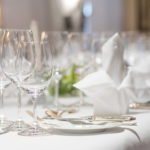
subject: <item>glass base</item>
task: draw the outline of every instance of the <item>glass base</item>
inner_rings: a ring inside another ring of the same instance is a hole
[[[37,127],[30,127],[30,128],[25,130],[18,133],[18,135],[25,136],[47,136],[52,134],[53,133],[48,130],[44,129],[39,126],[35,126]]]
[[[2,121],[0,118],[0,127],[5,127],[3,128],[8,127],[10,127],[13,123],[14,122],[6,119],[2,119]]]
[[[22,120],[16,120],[18,121],[14,122],[11,128],[11,131],[21,131],[25,130],[30,127],[28,124],[27,124]]]
[[[1,117],[0,122],[0,134],[7,133],[9,130],[10,132],[10,129],[13,123],[13,121],[9,121],[9,120],[3,118],[3,120]]]
[[[10,131],[10,127],[1,127],[0,125],[0,134],[2,134],[6,133]]]
[[[5,116],[1,115],[0,118],[0,126],[1,128],[5,128],[10,127],[13,123],[13,121],[7,120]]]

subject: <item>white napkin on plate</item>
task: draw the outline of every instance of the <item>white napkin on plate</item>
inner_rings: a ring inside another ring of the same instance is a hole
[[[106,42],[102,48],[102,54],[103,52],[102,61],[103,67],[105,70],[111,77],[117,85],[120,85],[121,82],[125,76],[126,72],[126,70],[125,65],[123,57],[124,53],[124,49],[120,39],[120,37],[118,33],[115,34]]]
[[[75,87],[80,89],[82,91],[88,96],[90,97],[93,102],[94,106],[94,114],[98,116],[99,115],[103,116],[106,115],[120,115],[125,114],[128,112],[128,108],[129,100],[135,98],[133,93],[128,89],[126,82],[126,77],[129,75],[125,76],[126,69],[124,65],[123,54],[123,49],[119,34],[116,34],[110,38],[105,44],[102,49],[103,53],[103,69],[88,75],[82,80],[74,85]]]

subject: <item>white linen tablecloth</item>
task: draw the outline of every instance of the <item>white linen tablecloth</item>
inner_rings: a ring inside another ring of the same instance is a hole
[[[28,137],[18,136],[16,132],[11,132],[4,134],[0,135],[0,149],[8,150],[12,149],[17,150],[28,150],[32,149],[39,150],[89,150],[145,150],[143,149],[149,150],[150,148],[150,111],[138,111],[133,113],[134,117],[135,115],[137,119],[137,126],[132,127],[116,128],[107,130],[107,131],[94,134],[79,135],[69,134],[54,134],[49,136],[37,137]],[[92,109],[89,107],[83,107],[77,114],[73,114],[76,116],[80,116],[89,115],[92,113]],[[6,113],[9,117],[13,119],[16,117],[15,113],[17,112],[16,108],[12,107],[8,107]],[[24,114],[25,119],[29,118],[32,119],[26,114]],[[23,112],[25,113],[25,110],[29,108],[24,108]]]

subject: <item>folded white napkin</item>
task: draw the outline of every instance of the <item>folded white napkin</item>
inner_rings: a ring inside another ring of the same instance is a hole
[[[124,78],[126,70],[124,66],[123,53],[123,48],[121,44],[120,38],[118,34],[116,34],[108,40],[103,47],[103,69],[88,75],[82,80],[74,85],[75,87],[80,89],[82,91],[88,96],[90,97],[93,102],[94,106],[94,114],[103,116],[104,115],[118,115],[125,114],[128,112],[128,108],[129,100],[135,98],[133,94],[128,88],[126,82],[125,82],[128,75]]]
[[[105,70],[107,72],[117,85],[120,85],[121,82],[125,76],[126,72],[125,64],[124,61],[123,57],[124,53],[124,49],[118,33],[115,34],[106,42],[102,48],[102,54],[103,52],[102,59],[103,67]]]

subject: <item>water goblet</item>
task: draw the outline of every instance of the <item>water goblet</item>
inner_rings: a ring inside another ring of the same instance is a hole
[[[10,81],[16,85],[18,90],[18,115],[17,119],[14,123],[12,127],[12,130],[15,131],[20,131],[28,127],[28,125],[23,121],[21,113],[21,90],[19,82],[19,80],[24,80],[27,78],[19,75],[20,67],[21,67],[20,65],[21,61],[20,61],[22,57],[20,52],[21,42],[25,41],[29,41],[32,40],[32,32],[29,30],[6,30],[5,33],[3,42],[2,53],[2,69],[7,78],[11,80]],[[26,63],[27,65],[27,62],[23,62]]]
[[[90,70],[93,63],[93,56],[91,48],[92,44],[92,42],[93,38],[92,38],[91,34],[87,33],[73,32],[69,34],[69,48],[70,56],[69,54],[70,61],[72,64],[76,64],[78,67],[76,68],[76,72],[78,75],[80,80],[89,72],[89,68]],[[84,97],[83,93],[80,90],[80,106],[84,104],[85,104]]]
[[[60,93],[59,88],[60,81],[62,78],[63,77],[62,70],[66,70],[66,68],[69,68],[69,63],[67,58],[68,50],[68,32],[64,31],[65,32],[48,32],[45,34],[47,38],[47,39],[52,47],[53,56],[54,60],[53,62],[54,66],[54,72],[53,76],[54,82],[54,98],[55,104],[53,109],[56,109],[56,111],[63,109],[61,106],[60,102],[59,93]]]
[[[13,122],[7,119],[5,115],[4,114],[4,106],[3,95],[6,88],[11,84],[10,80],[6,78],[6,77],[2,71],[1,66],[0,68],[0,127],[1,129],[6,128],[11,126]]]
[[[2,48],[2,45],[5,32],[5,30],[0,30],[0,125],[1,133],[4,132],[4,128],[5,128],[5,132],[8,131],[8,127],[10,127],[11,126],[13,122],[7,119],[4,113],[4,106],[3,95],[5,90],[11,83],[9,79],[5,76],[2,70],[1,64],[2,56],[2,50],[1,52]]]
[[[25,42],[23,43],[23,47],[21,51],[21,56],[22,56],[21,60],[21,64],[23,64],[23,62],[28,62],[26,66],[25,64],[25,67],[22,66],[20,70],[20,76],[27,76],[29,77],[25,80],[20,80],[20,85],[23,90],[32,97],[33,107],[33,114],[34,118],[30,128],[27,129],[18,133],[19,135],[26,136],[33,136],[44,135],[48,135],[49,133],[48,131],[40,127],[37,120],[37,116],[36,109],[37,101],[40,95],[42,95],[44,92],[48,87],[49,86],[52,75],[53,68],[52,61],[51,48],[50,50],[49,45],[47,41],[35,41],[33,42]]]

